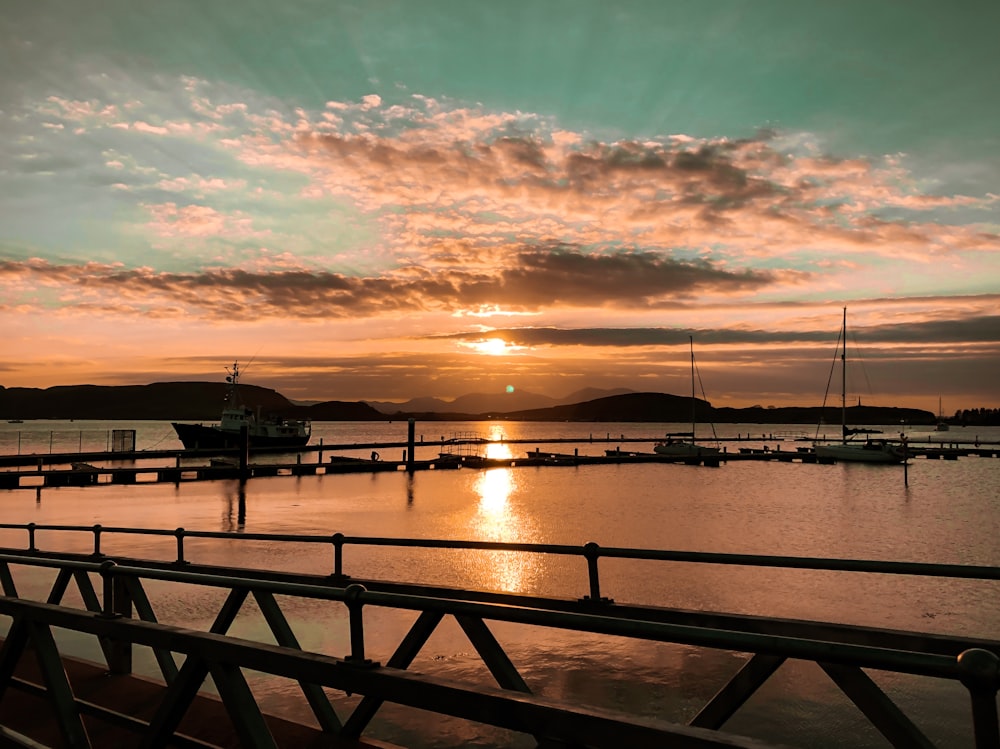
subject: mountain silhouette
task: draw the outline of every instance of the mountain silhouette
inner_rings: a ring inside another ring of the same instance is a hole
[[[509,393],[479,393],[467,394],[450,401],[429,397],[415,398],[401,403],[381,401],[366,401],[366,403],[381,412],[390,415],[401,413],[456,413],[479,414],[490,412],[510,412],[553,407],[583,402],[599,398],[634,392],[626,388],[608,389],[586,388],[574,392],[562,398],[555,398],[526,391],[515,390]]]
[[[424,421],[501,419],[542,421],[637,422],[690,422],[692,418],[692,398],[668,394],[627,392],[575,402],[558,402],[538,407],[523,404],[548,403],[556,399],[528,393],[518,400],[511,394],[471,394],[448,402],[435,399],[416,399],[392,406],[397,410],[387,414],[364,402],[329,401],[305,405],[294,403],[273,389],[241,384],[240,397],[247,407],[260,410],[263,414],[320,421],[381,421],[410,417]],[[218,421],[225,403],[229,386],[224,383],[198,382],[168,382],[134,386],[57,386],[44,389],[0,386],[0,418],[140,420]],[[695,399],[695,420],[701,423],[814,424],[840,424],[840,409],[831,407],[715,408],[707,401]],[[858,406],[848,407],[848,422],[855,425],[936,424],[936,415],[929,411],[892,407]],[[567,399],[605,391],[589,389],[570,394]]]

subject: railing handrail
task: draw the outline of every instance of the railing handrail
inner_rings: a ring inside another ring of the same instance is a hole
[[[1000,566],[945,563],[735,553],[601,546],[593,541],[580,545],[485,541],[450,539],[429,539],[347,535],[342,533],[322,534],[292,534],[197,530],[181,528],[171,529],[140,528],[99,525],[73,525],[38,523],[0,523],[0,530],[23,530],[29,533],[29,551],[36,550],[34,533],[40,531],[92,533],[96,538],[109,534],[117,534],[256,541],[280,542],[342,546],[373,546],[409,548],[497,551],[577,556],[593,559],[606,558],[795,569],[989,580],[1000,580]]]

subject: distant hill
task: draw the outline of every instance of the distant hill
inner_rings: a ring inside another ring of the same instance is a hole
[[[491,412],[510,412],[553,407],[587,401],[599,398],[634,392],[627,388],[609,389],[586,388],[574,392],[562,398],[555,398],[526,391],[515,391],[511,393],[477,393],[464,395],[450,401],[429,397],[415,398],[401,403],[385,401],[365,401],[368,405],[383,413],[391,415],[402,413],[450,413],[483,414]]]
[[[431,399],[415,399],[404,404],[392,404],[397,410],[386,414],[367,403],[332,401],[303,405],[292,402],[274,390],[242,384],[239,390],[245,404],[266,414],[323,421],[379,421],[409,417],[424,421],[502,419],[532,421],[621,422],[690,422],[692,416],[691,397],[667,394],[627,392],[579,401],[510,409],[510,405],[556,400],[530,393],[518,401],[514,395],[470,395],[448,402]],[[226,400],[226,383],[192,382],[170,382],[136,386],[59,386],[45,389],[0,387],[0,418],[217,421]],[[707,401],[695,399],[695,419],[701,423],[792,424],[819,424],[821,418],[829,425],[840,425],[840,408],[714,408]],[[847,408],[851,425],[936,424],[936,416],[930,411],[889,407],[857,406]],[[567,399],[583,394],[609,391],[581,390]],[[480,408],[490,402],[504,407]]]
[[[134,386],[98,386],[92,385],[58,386],[45,389],[27,388],[0,388],[0,414],[4,418],[37,419],[75,419],[217,421],[225,404],[228,385],[224,383],[196,382],[168,382]],[[306,406],[296,405],[274,390],[250,385],[240,385],[240,395],[245,404],[266,414],[320,420],[384,420],[384,415],[362,403],[332,401]]]
[[[514,420],[565,421],[677,422],[688,423],[692,420],[691,397],[654,393],[630,393],[571,405],[503,414],[505,418]],[[840,426],[841,420],[840,408],[835,407],[787,407],[765,408],[758,406],[744,409],[712,407],[710,403],[695,398],[695,420],[700,423],[791,424],[819,424],[821,420],[827,424]],[[906,424],[935,424],[937,419],[931,411],[891,407],[855,406],[847,409],[848,422],[855,426]]]

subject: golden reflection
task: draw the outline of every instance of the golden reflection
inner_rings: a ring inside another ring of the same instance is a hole
[[[486,457],[500,459],[513,457],[508,446],[504,444],[498,444],[506,439],[506,435],[502,424],[490,424],[486,437],[489,441],[486,450]]]
[[[506,444],[492,441],[486,444],[485,457],[489,459],[512,459],[513,455],[508,445]]]
[[[527,530],[528,520],[520,515],[510,498],[516,487],[515,472],[508,468],[495,468],[481,472],[477,479],[474,487],[479,497],[478,511],[475,520],[475,535],[479,540],[502,542],[523,542],[532,540]],[[481,585],[489,589],[508,591],[523,591],[539,571],[540,555],[531,555],[518,552],[498,551],[484,552],[475,562],[475,572]],[[510,457],[509,449],[503,445],[490,445],[507,453],[490,457]]]
[[[513,470],[507,468],[499,468],[483,471],[479,476],[474,487],[479,497],[480,532],[485,540],[500,541],[510,541],[510,516],[509,499],[514,486]],[[502,457],[489,455],[487,457]],[[497,444],[495,447],[504,447]]]

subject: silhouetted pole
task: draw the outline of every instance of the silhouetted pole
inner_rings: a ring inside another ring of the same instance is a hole
[[[406,471],[411,472],[415,471],[414,460],[415,436],[415,420],[412,418],[408,418],[408,431],[407,442],[408,446],[406,460]]]
[[[248,425],[245,424],[240,427],[239,448],[239,474],[241,480],[245,480],[249,473],[249,438]]]
[[[246,494],[245,489],[246,481],[249,475],[249,436],[248,425],[244,424],[240,429],[239,452],[239,478],[238,501],[238,522],[241,526],[244,523],[246,514]]]
[[[238,499],[237,520],[238,526],[242,528],[245,524],[246,514],[246,482],[241,479],[238,488]]]
[[[904,462],[904,486],[908,488],[908,460],[907,443],[907,439],[905,435],[902,435],[903,464]]]

